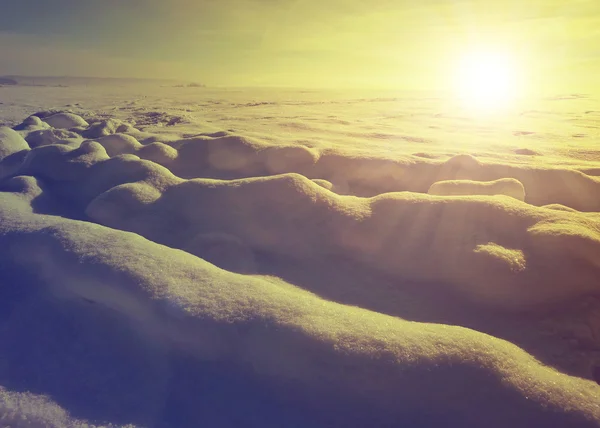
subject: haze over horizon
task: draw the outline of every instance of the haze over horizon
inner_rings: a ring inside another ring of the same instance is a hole
[[[34,0],[2,0],[0,20],[0,49],[3,53],[0,74],[35,75],[69,75],[107,77],[162,78],[191,80],[220,86],[391,87],[402,89],[448,89],[448,73],[462,54],[474,50],[507,52],[519,67],[524,87],[554,91],[596,90],[600,68],[600,8],[594,0],[541,0],[524,3],[514,0],[495,2],[488,0],[431,0],[418,5],[404,1],[377,0],[366,5],[359,1],[263,0],[190,1],[134,0],[128,2],[57,0],[42,2]]]

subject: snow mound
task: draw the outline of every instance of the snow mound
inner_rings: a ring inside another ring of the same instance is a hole
[[[30,148],[27,142],[15,131],[10,128],[6,127],[0,127],[0,162],[4,161],[8,157],[17,153],[24,151],[31,149]]]
[[[183,248],[188,235],[219,231],[238,237],[254,248],[288,254],[294,257],[307,257],[318,248],[325,253],[338,252],[396,274],[427,280],[445,281],[456,285],[466,297],[486,301],[490,304],[507,306],[537,304],[598,289],[593,277],[598,274],[594,252],[600,248],[593,237],[598,233],[582,224],[582,233],[590,236],[589,250],[567,254],[558,243],[556,252],[549,252],[545,244],[536,245],[537,239],[529,229],[543,218],[543,214],[505,200],[479,199],[434,200],[409,194],[388,194],[370,199],[342,200],[301,175],[293,174],[235,181],[197,180],[184,181],[172,178],[168,170],[156,167],[152,183],[144,176],[143,181],[160,189],[162,196],[149,206],[141,207],[139,211],[127,212],[126,204],[111,202],[110,207],[120,206],[120,211],[109,219],[96,214],[109,199],[112,190],[93,201],[87,211],[88,217],[114,228],[136,231],[152,240]],[[500,252],[485,249],[505,247],[508,252],[529,248],[518,260],[518,266],[528,265],[529,261],[557,267],[558,273],[552,267],[543,272],[522,268],[515,270],[509,258],[497,256]],[[571,280],[568,287],[559,285],[565,278],[560,266],[574,257],[584,262],[577,279]],[[132,159],[124,170],[127,182],[133,180],[131,172],[140,167],[140,161]],[[546,278],[548,282],[538,288],[528,284],[531,275]],[[437,230],[428,231],[427,219],[437,219]],[[435,241],[428,247],[421,246],[420,242],[430,235]],[[140,217],[139,224],[150,224],[143,233],[136,225],[136,216]],[[111,183],[117,183],[118,174],[111,168]],[[490,280],[489,273],[493,267],[496,276]],[[474,236],[473,241],[465,241],[463,236]]]
[[[43,122],[47,123],[49,125],[54,128],[61,129],[67,129],[77,127],[88,127],[89,125],[83,118],[79,116],[72,113],[57,113],[43,118]]]
[[[207,156],[208,163],[211,168],[226,171],[236,171],[244,170],[250,167],[257,156],[256,149],[249,141],[237,136],[230,136],[226,137],[221,137],[207,141],[207,147],[208,151]]]
[[[236,180],[195,179],[187,180],[176,177],[165,167],[130,154],[109,158],[103,146],[96,142],[85,142],[77,149],[56,145],[36,148],[29,153],[19,173],[62,182],[64,189],[68,188],[73,205],[80,205],[91,219],[111,227],[135,232],[152,240],[178,248],[186,248],[190,236],[216,232],[229,234],[240,239],[251,248],[302,258],[314,255],[317,248],[324,253],[341,254],[390,273],[422,280],[441,281],[451,284],[467,298],[503,306],[539,304],[598,290],[594,276],[599,274],[596,253],[600,254],[597,232],[583,217],[564,218],[567,213],[523,205],[524,188],[515,178],[486,182],[455,181],[433,184],[431,193],[472,195],[467,198],[434,198],[409,192],[384,194],[373,198],[343,199],[303,176],[295,173]],[[255,151],[234,140],[194,140],[179,148],[180,156],[188,144],[204,153],[207,168],[211,168],[211,153],[231,153],[231,145],[241,153],[240,158],[226,160],[246,169],[250,164],[240,161]],[[565,244],[576,238],[566,231],[570,226],[586,239],[580,249],[567,252]],[[581,263],[577,277],[569,279],[569,286],[561,285],[571,263]],[[202,160],[198,153],[184,158],[187,162]],[[511,200],[486,197],[482,195],[511,195]],[[118,187],[127,183],[141,184],[124,190]],[[542,224],[552,232],[540,232],[536,227]],[[430,222],[438,224],[436,230],[428,230]],[[556,241],[548,241],[548,233],[556,235]],[[534,266],[550,266],[542,271]],[[335,182],[331,190],[340,191]],[[531,285],[532,278],[540,279]]]
[[[82,134],[83,137],[93,139],[99,138],[117,133],[135,132],[135,128],[131,125],[116,119],[112,119],[102,120],[97,122],[93,122]]]
[[[30,132],[35,130],[46,129],[50,128],[50,125],[49,125],[37,116],[32,115],[25,119],[21,124],[16,126],[14,129],[18,131],[28,131]]]
[[[0,180],[10,176],[16,173],[30,148],[27,142],[15,131],[7,127],[0,127]]]
[[[482,166],[482,164],[476,157],[469,154],[460,154],[454,156],[450,158],[445,162],[446,166],[453,168],[467,170],[474,170]]]
[[[523,184],[517,180],[512,178],[503,178],[497,180],[484,182],[465,180],[454,180],[440,181],[435,183],[429,188],[428,193],[432,195],[449,196],[482,195],[503,195],[511,197],[521,201],[525,201],[525,190]]]
[[[66,145],[50,145],[38,147],[30,151],[25,158],[19,170],[19,175],[31,175],[44,179],[54,181],[76,181],[81,179],[86,175],[86,171],[98,160],[108,159],[106,152],[102,146],[95,142],[85,142],[78,148],[73,148]]]
[[[105,141],[109,155],[132,154],[168,167],[173,174],[186,179],[199,178],[231,179],[291,173],[298,173],[312,179],[323,179],[333,183],[333,191],[341,195],[370,197],[390,192],[404,191],[426,193],[436,182],[458,180],[489,182],[505,179],[518,180],[527,190],[527,202],[537,206],[561,204],[579,211],[600,211],[600,178],[580,171],[566,168],[526,167],[481,161],[471,154],[460,154],[449,157],[446,161],[440,161],[438,156],[427,158],[410,156],[394,157],[353,156],[333,149],[321,150],[299,145],[274,145],[241,136],[224,133],[191,134],[200,136],[181,138],[174,134],[157,135],[138,131],[127,123],[112,118],[93,122],[87,127],[76,127],[69,130],[42,129],[29,125],[19,131],[33,147],[59,143],[75,147],[85,138]],[[62,113],[52,111],[37,113],[41,118],[51,117]],[[520,192],[507,188],[507,192],[522,200]]]
[[[125,222],[128,218],[123,216],[135,217],[145,206],[154,202],[162,196],[161,192],[150,184],[142,183],[128,183],[116,186],[100,195],[91,202],[87,207],[86,213],[97,221],[104,224],[113,224],[120,221]],[[141,226],[139,222],[132,222],[137,227]],[[129,230],[127,226],[123,228]]]
[[[161,407],[149,403],[164,403],[164,395],[176,394],[170,387],[185,388],[181,394],[204,400],[216,391],[203,394],[194,380],[194,368],[217,360],[240,381],[249,375],[269,384],[265,391],[251,385],[243,400],[259,407],[261,402],[292,404],[305,417],[315,418],[309,426],[364,426],[368,423],[383,426],[416,421],[439,422],[452,415],[448,426],[473,426],[484,424],[493,427],[536,425],[590,427],[600,422],[596,383],[562,374],[541,364],[515,345],[475,331],[453,326],[416,323],[359,308],[333,303],[274,278],[231,274],[192,255],[145,240],[136,235],[85,222],[32,213],[28,205],[34,195],[3,193],[1,197],[0,256],[21,272],[30,272],[29,281],[50,298],[30,301],[30,309],[12,318],[2,337],[8,362],[20,359],[31,371],[13,371],[23,389],[35,384],[50,391],[82,415],[149,425],[161,419]],[[257,190],[264,186],[278,194],[305,184],[300,178],[286,177],[260,185],[251,183]],[[188,368],[182,378],[167,366],[166,355],[186,354]],[[215,409],[186,410],[195,423],[208,424]],[[22,336],[37,337],[36,347],[45,357],[34,366],[31,348]],[[82,407],[76,395],[94,393],[95,410]],[[510,258],[514,255],[493,245],[480,251]],[[47,334],[59,326],[69,334]],[[12,281],[19,286],[25,278],[17,274]],[[53,387],[56,375],[63,379],[59,388]],[[299,195],[291,200],[308,202],[307,196]],[[287,425],[285,412],[278,424]],[[59,361],[70,361],[52,370]],[[9,374],[0,367],[2,378]],[[94,376],[112,372],[115,376]],[[118,412],[110,403],[119,403]],[[327,422],[319,419],[327,413]]]
[[[27,135],[26,140],[32,148],[55,144],[78,144],[82,139],[77,133],[61,129],[48,129],[44,130],[34,130]]]
[[[433,158],[365,156],[288,144],[279,146],[236,135],[144,138],[127,124],[112,118],[66,129],[39,129],[35,118],[20,131],[0,127],[0,169],[0,204],[0,420],[21,426],[229,426],[306,426],[382,427],[386,426],[593,427],[600,423],[596,377],[599,318],[594,305],[567,313],[564,302],[596,302],[600,292],[600,217],[597,209],[600,180],[576,170],[493,164],[468,154]]]
[[[541,207],[549,209],[562,211],[569,212],[578,212],[578,211],[572,208],[559,204],[548,204],[550,205],[545,205]]]
[[[259,155],[259,145],[248,139],[238,136],[228,136],[213,138],[194,138],[183,140],[174,144],[179,154],[177,160],[171,168],[174,174],[184,178],[191,178],[200,176],[207,173],[221,175],[235,174],[234,176],[246,176],[253,175],[262,167]]]
[[[86,421],[81,421],[72,417],[62,408],[56,403],[46,397],[25,392],[14,392],[10,391],[5,388],[0,388],[0,421],[2,425],[7,427],[28,428],[60,428],[64,427],[83,428],[94,428],[97,426]]]
[[[44,126],[45,122],[37,116],[32,115],[25,119],[22,123],[23,125],[28,126]]]
[[[322,178],[334,183],[335,192],[341,194],[350,194],[360,196],[374,196],[378,194],[405,190],[407,185],[407,162],[400,160],[354,157],[332,152],[321,154],[313,170],[314,178]]]
[[[159,142],[155,142],[142,146],[136,153],[140,158],[148,160],[164,166],[167,166],[171,164],[176,160],[178,156],[178,152],[172,147],[166,144]]]
[[[130,154],[135,152],[141,148],[142,146],[135,138],[129,135],[120,133],[113,134],[98,138],[95,140],[105,148],[108,155],[112,157],[123,154]]]
[[[274,175],[291,172],[306,174],[316,162],[318,158],[318,152],[302,146],[294,147],[269,147],[260,153],[264,158],[264,162],[269,173]]]

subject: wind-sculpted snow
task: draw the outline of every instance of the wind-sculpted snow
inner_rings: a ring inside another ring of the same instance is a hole
[[[512,178],[505,178],[487,182],[467,180],[449,180],[436,182],[428,189],[428,194],[435,195],[448,196],[503,195],[511,197],[521,201],[525,201],[525,192],[523,184],[517,180]]]
[[[341,254],[400,276],[425,280],[448,282],[470,298],[505,306],[537,304],[600,291],[596,278],[600,273],[600,234],[597,224],[591,223],[586,215],[544,210],[503,197],[456,198],[448,199],[407,192],[388,193],[369,198],[341,197],[296,173],[234,180],[197,179],[187,180],[176,177],[165,167],[130,154],[109,157],[101,143],[86,141],[77,149],[56,145],[33,149],[28,154],[19,173],[61,183],[59,191],[75,205],[82,207],[91,220],[114,228],[133,231],[154,241],[178,248],[186,248],[188,240],[199,234],[221,232],[236,236],[252,248],[302,258],[318,255]],[[208,170],[228,170],[249,169],[251,164],[239,161],[246,158],[237,151],[239,146],[226,139],[220,152],[205,145]],[[434,187],[458,183],[464,196],[465,183],[473,187],[472,194],[476,195],[501,187],[512,187],[502,192],[515,196],[513,187],[522,192],[522,185],[514,178],[482,183],[460,181],[435,183]],[[494,251],[484,250],[492,244]],[[577,245],[565,245],[573,240]],[[191,155],[186,160],[199,158]]]
[[[25,150],[29,150],[29,147],[27,143],[18,133],[11,129],[7,127],[0,127],[0,140],[2,144],[0,146],[0,162],[4,161],[8,157],[17,153]]]
[[[43,118],[43,121],[52,127],[58,129],[67,129],[77,127],[88,127],[89,125],[84,119],[74,114],[70,113],[57,113]]]
[[[26,141],[15,131],[7,127],[0,127],[0,180],[6,177],[9,177],[18,170],[27,152],[30,148]]]
[[[410,323],[399,319],[324,301],[313,295],[274,279],[243,276],[225,272],[187,253],[153,243],[134,234],[112,230],[93,224],[31,213],[28,200],[35,193],[4,193],[2,197],[2,258],[17,270],[31,270],[40,290],[36,293],[52,296],[45,303],[56,307],[46,309],[75,311],[79,308],[94,307],[94,322],[110,324],[111,317],[123,318],[142,338],[137,347],[156,354],[165,346],[193,354],[200,365],[204,361],[224,360],[242,366],[251,365],[255,374],[276,391],[284,386],[293,389],[306,406],[316,405],[313,401],[331,394],[342,403],[354,401],[360,403],[359,410],[346,409],[347,413],[331,416],[339,421],[360,426],[353,417],[361,417],[360,406],[369,407],[378,422],[416,418],[436,420],[451,415],[451,424],[462,426],[486,422],[494,427],[518,423],[593,425],[600,417],[595,386],[591,382],[568,377],[539,364],[518,348],[505,342],[463,328]],[[155,364],[145,368],[154,385],[145,391],[143,398],[152,414],[152,403],[164,393],[164,367]],[[123,418],[135,416],[136,422],[148,423],[147,415],[128,408]],[[110,388],[110,381],[95,380],[91,386]],[[465,395],[465,400],[456,400],[457,391]],[[117,401],[124,392],[113,391]],[[120,388],[142,387],[127,383]],[[146,361],[156,359],[156,355],[146,355]],[[18,328],[17,317],[11,327]]]
[[[85,211],[92,220],[116,228],[135,231],[153,240],[180,248],[185,247],[185,239],[198,233],[223,232],[239,237],[253,248],[273,252],[283,252],[297,258],[333,254],[341,254],[380,268],[397,275],[421,279],[450,282],[469,298],[481,299],[489,303],[507,306],[534,304],[599,291],[597,279],[600,274],[600,234],[597,226],[585,216],[538,210],[505,198],[451,199],[434,198],[407,193],[391,193],[368,199],[337,196],[300,175],[288,174],[273,177],[228,181],[194,179],[170,186],[151,204],[147,203],[145,187],[131,195],[141,208],[130,210],[122,203],[120,186],[109,190],[90,203]],[[493,244],[523,254],[516,266],[513,258],[479,251],[478,247]],[[565,248],[564,244],[572,240],[586,244]],[[166,225],[159,229],[155,224]]]
[[[594,305],[549,317],[568,302],[574,306],[600,298],[600,180],[576,170],[487,163],[472,155],[458,153],[445,159],[407,156],[363,157],[342,150],[274,143],[230,133],[173,138],[150,137],[124,122],[55,112],[0,131],[0,354],[0,383],[7,391],[0,408],[15,426],[78,426],[83,423],[149,426],[388,426],[592,427],[600,424],[600,388],[594,380],[600,342],[600,319]],[[15,404],[19,399],[34,403],[46,396],[37,414]]]

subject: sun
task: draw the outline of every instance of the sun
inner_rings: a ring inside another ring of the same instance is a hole
[[[515,60],[506,54],[491,52],[475,52],[463,56],[458,63],[455,79],[455,90],[458,97],[464,107],[479,111],[494,111],[509,107],[518,94],[517,70]]]

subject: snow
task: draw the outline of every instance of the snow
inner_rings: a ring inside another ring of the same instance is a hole
[[[35,130],[27,134],[27,141],[32,148],[41,146],[57,144],[68,144],[75,139],[76,146],[80,142],[81,138],[77,133],[60,129],[47,129],[43,130]]]
[[[438,181],[431,185],[427,194],[436,195],[450,196],[463,195],[505,195],[521,201],[525,201],[525,190],[523,184],[519,181],[513,178],[504,178],[491,181],[454,180]]]
[[[122,88],[1,87],[0,136],[0,350],[1,420],[16,426],[279,426],[515,426],[596,427],[600,422],[600,391],[595,374],[600,363],[600,157],[594,123],[596,100],[590,97],[540,99],[505,117],[472,117],[436,97],[326,92],[207,89],[191,93],[171,88],[132,87]]]
[[[43,121],[52,127],[58,129],[65,129],[77,127],[86,127],[90,125],[81,117],[71,113],[57,113],[43,118]]]
[[[2,145],[0,147],[0,162],[4,161],[8,157],[22,151],[27,150],[30,148],[26,141],[16,132],[10,128],[6,127],[0,127],[0,141],[2,141]]]
[[[141,148],[143,146],[133,137],[126,134],[117,133],[101,137],[95,140],[103,146],[110,157],[122,154],[133,153]]]
[[[15,131],[7,127],[0,127],[0,140],[2,143],[0,146],[0,179],[3,179],[12,175],[17,170],[18,170],[23,159],[27,152],[30,148],[26,141]]]

